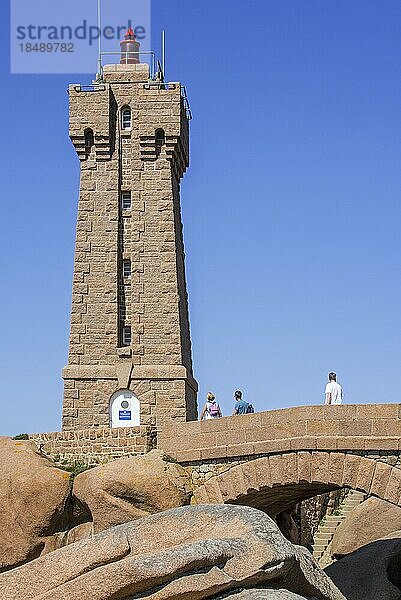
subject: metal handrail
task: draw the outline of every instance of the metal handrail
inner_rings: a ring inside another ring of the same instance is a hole
[[[181,93],[186,111],[187,116],[188,120],[192,120],[193,117],[189,102],[188,96],[187,93],[185,85],[181,85]]]
[[[88,84],[86,85],[78,84],[74,86],[74,90],[77,92],[83,92],[87,91],[90,92],[103,91],[107,90],[105,84],[97,83],[93,83],[95,84]]]

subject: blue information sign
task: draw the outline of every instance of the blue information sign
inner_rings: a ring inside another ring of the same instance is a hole
[[[119,413],[119,420],[131,420],[131,411],[129,410],[120,410]]]

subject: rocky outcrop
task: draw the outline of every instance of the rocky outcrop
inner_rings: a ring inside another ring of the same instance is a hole
[[[358,550],[327,567],[325,571],[343,593],[348,600],[401,600],[401,531],[390,534],[385,538],[371,543]]]
[[[153,451],[143,456],[116,460],[82,473],[72,482],[71,474],[55,467],[54,463],[39,453],[33,442],[0,438],[0,468],[2,475],[2,482],[0,486],[0,571],[8,570],[47,553],[90,536],[115,525],[125,523],[158,512],[188,504],[190,487],[189,480],[183,468],[176,464],[165,460],[162,453]]]
[[[133,598],[164,600],[183,598],[198,600],[224,595],[238,600],[270,598],[274,600],[293,600],[306,598],[320,600],[345,600],[343,596],[317,565],[309,553],[294,546],[282,536],[276,525],[267,515],[253,508],[227,505],[213,506],[204,505],[178,508],[121,525],[41,557],[24,566],[0,575],[1,600],[108,600],[127,600]]]
[[[330,550],[332,557],[341,557],[347,555],[372,542],[401,529],[401,508],[375,497],[370,497],[354,509],[338,527],[333,537]]]
[[[29,441],[18,441],[2,437],[0,441],[0,469],[2,481],[0,488],[0,571],[6,570],[38,557],[43,551],[49,539],[55,532],[60,531],[65,527],[65,511],[70,492],[70,474],[54,467],[52,463],[38,453],[35,444]]]
[[[75,478],[73,493],[76,498],[89,509],[92,516],[95,534],[116,525],[128,522],[148,515],[184,505],[189,503],[189,480],[183,468],[176,464],[165,461],[162,452],[154,450],[145,455],[131,458],[118,459],[82,473]]]

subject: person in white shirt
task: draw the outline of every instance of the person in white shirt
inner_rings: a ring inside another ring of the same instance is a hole
[[[337,381],[337,376],[335,372],[330,372],[328,376],[329,377],[329,381],[326,386],[325,393],[325,404],[330,405],[336,405],[342,403],[343,395],[343,391],[341,385]]]

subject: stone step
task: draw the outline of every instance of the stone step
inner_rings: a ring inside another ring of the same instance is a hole
[[[313,546],[313,555],[319,565],[323,568],[331,564],[332,560],[330,555],[329,548],[335,533],[338,527],[344,520],[366,497],[364,493],[355,491],[351,491],[336,510],[336,514],[327,515],[315,534]]]
[[[313,548],[313,552],[321,552],[323,553],[326,548],[326,545],[317,544],[315,545],[314,543]]]
[[[336,530],[336,525],[334,524],[332,525],[328,525],[322,526],[319,530],[319,532],[324,533],[330,533],[334,534]]]
[[[316,541],[321,542],[331,540],[333,536],[331,532],[330,533],[326,533],[320,532],[315,536],[315,543]]]
[[[327,519],[324,524],[324,526],[328,525],[329,526],[337,525],[339,523],[343,520],[343,516],[337,516],[330,519]]]

